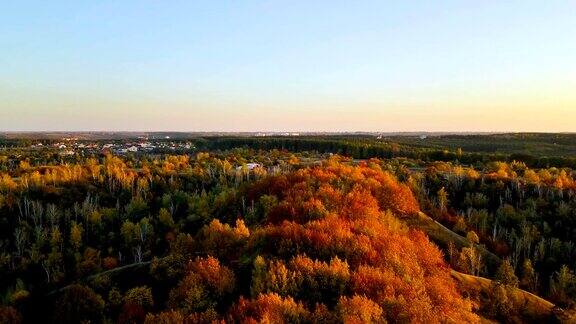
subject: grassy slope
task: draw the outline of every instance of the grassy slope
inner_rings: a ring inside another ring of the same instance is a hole
[[[521,322],[529,321],[536,322],[543,320],[549,320],[558,316],[562,323],[576,323],[576,316],[567,314],[563,314],[557,310],[554,304],[538,296],[526,291],[516,288],[515,293],[518,310],[522,312],[522,318],[512,319]],[[423,213],[420,213],[415,217],[403,219],[410,227],[417,228],[425,232],[434,241],[440,245],[447,246],[450,241],[458,248],[469,246],[470,242],[466,238],[459,235],[450,230]],[[462,292],[469,296],[476,296],[477,302],[482,303],[487,303],[490,295],[492,280],[485,278],[464,274],[451,269],[451,274],[457,283]],[[502,261],[499,257],[481,246],[478,246],[488,267],[495,270]],[[483,323],[493,323],[493,321],[483,318]]]
[[[517,301],[517,306],[523,313],[523,317],[534,320],[550,318],[554,316],[554,311],[555,305],[548,301],[540,297],[521,289],[515,288],[514,291],[515,300]],[[472,296],[481,296],[481,298],[487,299],[490,294],[492,280],[465,274],[452,270],[450,275],[455,279],[461,290]]]
[[[404,218],[404,221],[411,227],[420,229],[427,234],[430,238],[432,240],[442,247],[447,247],[449,242],[451,242],[459,249],[470,246],[471,242],[465,238],[452,231],[423,213],[418,213],[417,217]],[[482,257],[485,263],[490,270],[495,270],[500,265],[501,260],[498,256],[484,248],[484,247],[478,244],[478,250],[482,253]]]

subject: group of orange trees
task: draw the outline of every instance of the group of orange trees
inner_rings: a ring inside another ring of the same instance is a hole
[[[3,178],[1,214],[9,229],[2,232],[2,302],[0,322],[15,322],[46,316],[56,322],[98,322],[199,323],[216,321],[254,323],[348,322],[352,323],[395,322],[475,322],[480,319],[474,312],[472,303],[459,293],[441,251],[420,231],[408,228],[401,219],[415,216],[420,207],[410,188],[382,169],[379,161],[367,161],[355,166],[332,158],[319,165],[272,172],[232,167],[231,163],[205,155],[193,160],[174,158],[130,169],[118,158],[109,158],[102,163],[92,160],[75,173],[64,182],[45,176],[55,171],[41,171],[22,189],[21,179]],[[59,205],[60,189],[76,186],[77,201],[69,206]]]
[[[267,177],[247,187],[244,198],[256,202],[263,210],[259,217],[252,218],[250,229],[239,219],[233,227],[214,220],[190,241],[190,250],[210,254],[207,258],[197,258],[187,264],[181,280],[169,294],[172,310],[145,317],[151,322],[188,317],[195,320],[222,319],[244,322],[363,322],[406,321],[427,323],[440,322],[469,322],[478,320],[471,308],[471,304],[459,294],[440,252],[421,231],[407,229],[397,217],[412,217],[420,208],[408,187],[400,183],[376,163],[367,163],[354,167],[331,161],[320,167],[302,169],[288,174]],[[167,259],[154,262],[152,271],[164,273],[177,267],[179,256],[171,255]]]

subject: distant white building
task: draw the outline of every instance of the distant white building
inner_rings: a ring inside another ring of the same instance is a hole
[[[262,165],[258,163],[247,163],[246,165],[249,170],[254,170],[252,169],[256,168],[262,167]]]
[[[246,167],[248,170],[252,170],[256,168],[262,167],[262,165],[258,163],[248,163],[247,162]],[[244,166],[239,166],[238,165],[237,170],[241,170],[243,167]]]
[[[127,151],[130,152],[136,152],[138,151],[138,147],[136,146],[130,146],[128,149],[127,147]]]

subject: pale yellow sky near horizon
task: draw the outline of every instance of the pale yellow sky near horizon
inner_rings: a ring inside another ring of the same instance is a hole
[[[55,106],[39,109],[31,106],[13,109],[7,112],[0,112],[0,130],[8,131],[59,130],[170,131],[455,131],[459,132],[476,131],[526,131],[549,132],[575,132],[576,109],[570,107],[552,109],[537,105],[524,105],[512,108],[495,104],[406,104],[336,104],[325,106],[316,106],[312,115],[305,104],[271,111],[265,106],[249,106],[234,108],[214,106],[201,104],[184,105],[155,103],[80,103],[84,109],[79,113],[75,107],[79,104],[75,99],[68,103],[60,102]]]
[[[458,132],[477,131],[497,131],[576,132],[576,95],[567,92],[533,92],[523,96],[518,93],[500,93],[486,94],[438,92],[434,93],[399,93],[379,99],[326,98],[321,96],[289,100],[282,104],[275,104],[273,99],[248,98],[230,99],[224,93],[196,101],[188,100],[183,96],[169,100],[157,97],[121,95],[116,98],[108,98],[102,95],[81,95],[77,93],[60,93],[12,89],[12,92],[0,91],[3,104],[0,110],[0,131],[69,130],[160,131],[454,131]]]

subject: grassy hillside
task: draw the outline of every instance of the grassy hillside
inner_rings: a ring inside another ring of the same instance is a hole
[[[417,217],[412,217],[404,219],[408,226],[419,229],[426,233],[429,237],[439,245],[444,248],[448,246],[449,242],[451,242],[459,249],[470,246],[472,242],[447,228],[422,212],[418,212]],[[498,256],[479,245],[478,250],[482,253],[482,257],[489,270],[495,270],[501,262],[501,260]]]
[[[513,288],[515,309],[520,311],[518,318],[510,319],[517,322],[547,322],[559,320],[564,323],[574,323],[575,318],[562,313],[561,310],[557,309],[554,304],[538,296],[518,288]],[[492,280],[481,277],[474,276],[462,273],[452,270],[450,275],[454,278],[462,292],[476,302],[482,307],[490,302],[491,290],[493,286]]]
[[[547,322],[576,323],[576,316],[569,314],[558,308],[552,303],[538,296],[524,290],[518,288],[514,288],[514,311],[521,313],[510,319],[513,322],[522,323],[529,322],[537,323],[542,321]],[[470,241],[447,228],[434,220],[425,214],[420,212],[416,217],[406,218],[405,221],[409,227],[421,229],[433,240],[438,244],[442,246],[447,246],[451,241],[458,249],[471,245]],[[493,287],[493,281],[489,279],[462,273],[455,270],[451,270],[451,275],[457,283],[461,292],[475,302],[478,308],[480,308],[479,314],[483,314],[487,305],[492,302],[492,296],[491,291]],[[502,262],[500,258],[491,252],[481,246],[477,246],[489,269],[495,269]],[[494,321],[488,318],[483,318],[483,322],[488,323],[493,323]]]

